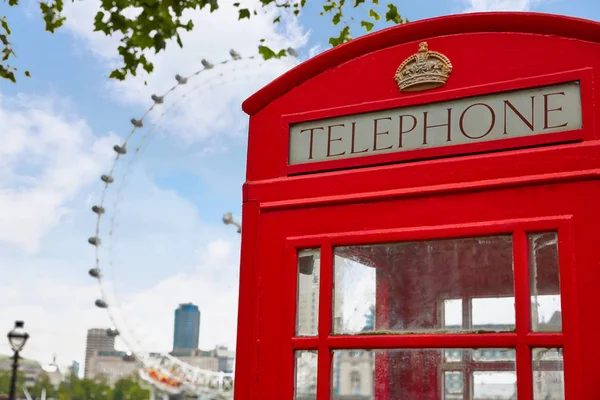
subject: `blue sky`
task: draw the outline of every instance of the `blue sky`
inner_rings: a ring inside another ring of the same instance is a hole
[[[53,35],[45,32],[35,2],[30,0],[8,11],[19,68],[31,70],[32,79],[19,76],[19,83],[0,82],[0,119],[4,128],[0,136],[0,210],[0,267],[5,278],[0,283],[6,302],[0,311],[0,324],[7,332],[15,319],[23,319],[33,336],[24,355],[49,363],[54,352],[63,366],[75,359],[82,362],[86,328],[110,324],[106,314],[92,306],[99,289],[86,273],[94,261],[93,249],[85,241],[94,231],[94,216],[88,209],[100,199],[102,187],[98,177],[109,170],[113,158],[112,145],[120,143],[132,127],[128,119],[141,116],[151,103],[150,93],[162,93],[175,82],[174,74],[186,75],[200,68],[200,59],[225,60],[231,47],[246,56],[255,54],[259,38],[266,37],[278,45],[299,47],[302,60],[329,47],[327,38],[337,33],[326,17],[318,17],[319,2],[311,2],[297,22],[276,30],[266,16],[233,25],[232,13],[226,11],[216,16],[194,15],[197,31],[184,35],[184,50],[174,48],[156,57],[156,72],[143,85],[144,76],[118,84],[107,79],[114,58],[115,40],[92,32],[91,20],[96,2],[87,0],[67,5],[68,24]],[[234,229],[220,223],[224,211],[240,215],[246,151],[246,118],[240,109],[242,99],[295,64],[295,60],[278,61],[242,61],[210,71],[174,93],[165,106],[177,102],[170,113],[159,119],[160,110],[151,114],[144,128],[133,137],[136,144],[143,134],[150,133],[133,165],[128,168],[131,151],[115,174],[116,183],[108,197],[101,258],[119,323],[133,328],[145,350],[169,350],[172,338],[173,311],[180,302],[195,301],[202,310],[200,347],[209,348],[219,343],[234,346],[239,238]],[[413,20],[473,10],[511,9],[558,13],[600,20],[600,3],[595,0],[423,0],[398,4],[401,14]],[[118,211],[113,242],[107,235],[115,203]],[[182,100],[180,96],[195,85],[202,86]],[[7,345],[0,343],[0,352],[8,352]],[[159,128],[150,131],[152,121]]]

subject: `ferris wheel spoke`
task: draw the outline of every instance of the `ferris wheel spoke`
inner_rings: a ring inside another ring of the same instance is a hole
[[[176,83],[161,95],[154,94],[150,96],[153,102],[140,118],[131,118],[130,122],[132,127],[121,144],[114,145],[115,157],[108,173],[101,176],[100,180],[104,183],[99,203],[91,208],[96,215],[95,235],[88,239],[88,243],[95,247],[95,265],[87,273],[99,283],[100,296],[95,303],[97,307],[106,310],[112,325],[107,331],[108,336],[117,337],[129,351],[123,357],[124,361],[140,362],[139,374],[142,379],[160,392],[174,394],[186,392],[208,395],[220,394],[233,397],[234,373],[215,372],[194,367],[168,354],[146,352],[134,332],[125,324],[126,318],[118,312],[121,308],[115,276],[113,243],[117,226],[117,218],[120,213],[119,205],[123,198],[124,190],[128,182],[130,172],[142,149],[157,129],[162,118],[175,109],[188,98],[190,94],[203,90],[213,89],[233,79],[226,79],[223,72],[207,83],[196,78],[206,71],[216,69],[217,65],[236,64],[243,60],[258,61],[255,73],[247,73],[248,68],[242,68],[244,73],[237,73],[235,66],[230,72],[235,80],[253,78],[266,73],[261,67],[266,61],[253,57],[243,57],[231,49],[230,59],[214,64],[202,59],[202,68],[186,77],[175,75]],[[107,191],[115,182],[115,173],[119,160],[132,153],[123,175],[117,182],[118,188],[110,211],[112,212],[109,222],[108,234],[109,270],[113,272],[111,284],[113,297],[109,297],[103,269],[101,267],[100,247],[102,246],[101,233],[101,220],[106,214]],[[166,106],[141,137],[138,144],[133,146],[132,141],[137,131],[144,128],[145,122],[154,109],[165,104],[166,99],[181,86],[191,87],[170,104]],[[227,222],[225,214],[223,221],[236,226],[241,234],[241,225],[232,219]],[[189,85],[193,80],[195,85]]]

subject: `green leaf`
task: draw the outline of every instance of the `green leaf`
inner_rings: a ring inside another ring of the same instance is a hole
[[[351,40],[350,33],[350,26],[346,26],[340,31],[340,35],[337,37],[332,37],[329,39],[329,43],[334,47]]]
[[[249,9],[240,9],[239,12],[239,17],[238,19],[240,20],[244,18],[250,19],[251,14]]]
[[[369,16],[378,21],[381,19],[380,15],[373,9],[372,8],[369,12]]]
[[[365,28],[366,31],[369,32],[373,29],[374,25],[374,24],[368,21],[361,21],[360,25]]]
[[[341,12],[339,12],[335,14],[332,19],[333,24],[336,25],[340,23],[342,15]]]
[[[10,80],[11,82],[16,83],[16,79],[14,73],[9,66],[6,67],[2,65],[0,65],[0,77],[6,79]]]
[[[194,27],[192,20],[184,17],[191,10],[209,8],[211,13],[218,9],[224,0],[100,0],[93,22],[93,29],[106,35],[121,37],[117,50],[121,59],[120,64],[109,74],[112,79],[123,80],[130,76],[134,76],[143,70],[149,73],[155,68],[147,55],[165,50],[173,43],[183,48],[181,31],[191,31]],[[330,12],[331,24],[340,27],[339,36],[328,39],[331,45],[336,46],[352,39],[349,24],[360,20],[360,28],[369,32],[375,29],[376,22],[382,20],[383,16],[378,7],[380,0],[322,0],[320,9],[314,11],[323,15]],[[260,0],[252,7],[247,6],[243,9],[241,0],[233,0],[232,4],[238,9],[238,20],[251,19],[252,14],[256,15],[265,7],[274,7],[278,9],[290,9],[296,17],[304,10],[308,0]],[[46,30],[53,33],[66,22],[63,13],[65,0],[40,0],[39,6],[44,20]],[[0,21],[0,57],[5,61],[0,63],[1,71],[0,78],[15,79],[15,69],[7,64],[14,53],[10,43],[11,29],[3,17]],[[405,22],[393,1],[389,0],[384,14],[387,22],[400,23]],[[269,48],[261,39],[258,51],[264,59],[285,57],[288,52]],[[350,5],[361,10],[354,13],[364,15],[350,15],[343,13]],[[125,11],[133,7],[142,10],[134,16]],[[273,24],[282,23],[282,15],[274,14]],[[13,7],[19,4],[19,0],[3,0]],[[359,8],[365,4],[370,4],[370,7]]]
[[[386,21],[389,22],[393,22],[397,24],[403,23],[402,22],[402,18],[398,12],[397,8],[394,4],[390,3],[387,5],[388,9],[388,10],[386,14]]]
[[[263,58],[264,60],[268,60],[276,57],[276,56],[275,52],[268,47],[267,46],[259,45],[259,53]]]
[[[259,45],[259,53],[263,58],[264,60],[268,60],[274,58],[280,58],[284,57],[288,54],[285,50],[281,50],[277,53],[276,53],[271,49],[267,46]]]
[[[25,72],[24,70],[24,75],[27,77],[31,77],[31,75],[29,71],[27,69]]]
[[[11,34],[11,31],[5,17],[3,17],[0,21],[2,27],[8,36],[9,35]]]

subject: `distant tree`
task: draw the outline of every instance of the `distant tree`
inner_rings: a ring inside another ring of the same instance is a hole
[[[105,379],[99,379],[95,380],[86,378],[82,379],[78,378],[75,374],[70,374],[65,381],[60,386],[57,394],[55,395],[61,400],[112,400],[113,394],[111,387],[108,384]]]
[[[57,396],[58,392],[51,383],[49,378],[46,373],[42,373],[35,382],[33,386],[29,387],[28,390],[31,395],[33,399],[41,399],[43,390],[47,391],[46,392],[46,398],[54,398]]]
[[[219,9],[220,0],[102,0],[94,21],[94,30],[102,32],[106,35],[121,34],[122,38],[118,47],[118,52],[122,60],[122,65],[111,72],[110,77],[122,81],[129,75],[136,75],[140,67],[150,74],[154,67],[152,63],[147,57],[150,51],[157,53],[166,49],[168,43],[174,41],[182,48],[183,44],[180,35],[180,31],[191,31],[195,24],[190,20],[183,20],[183,13],[188,10],[207,9],[212,13]],[[367,32],[371,31],[377,23],[385,22],[395,24],[407,22],[399,13],[394,2],[389,2],[386,6],[380,5],[379,0],[335,0],[323,0],[319,12],[321,16],[326,15],[330,18],[333,25],[340,27],[339,34],[329,39],[331,45],[336,46],[352,39],[352,26],[357,24]],[[286,11],[296,18],[305,7],[307,0],[260,0],[257,8],[247,8],[239,2],[232,3],[238,10],[238,20],[247,19],[257,15],[267,7],[274,7],[277,12],[272,22],[279,25]],[[0,77],[15,82],[17,68],[10,64],[11,57],[16,57],[10,40],[11,30],[5,15],[0,20],[0,40],[2,44],[2,60],[0,64]],[[64,7],[64,0],[40,1],[39,5],[45,24],[46,31],[53,33],[64,24],[66,17],[62,14]],[[289,53],[289,49],[272,49],[262,40],[257,49],[264,59],[284,57]],[[19,6],[19,0],[3,0],[10,6]],[[356,13],[363,16],[357,20],[351,15]],[[30,77],[30,73],[26,70],[23,75]],[[132,9],[138,9],[139,13],[131,13]]]
[[[0,371],[0,394],[8,395],[10,391],[10,387],[12,375],[12,371]],[[22,393],[22,389],[25,383],[25,377],[23,373],[19,370],[17,377],[17,386],[16,388],[18,393]]]
[[[115,383],[113,391],[113,400],[147,400],[150,395],[149,391],[141,387],[138,376],[129,376],[131,377],[122,378]]]

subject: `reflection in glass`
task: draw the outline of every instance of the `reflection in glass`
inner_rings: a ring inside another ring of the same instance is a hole
[[[317,351],[295,351],[296,361],[295,384],[295,400],[316,400],[317,380]]]
[[[443,304],[444,304],[443,312],[444,318],[444,329],[459,329],[468,326],[468,321],[463,321],[463,299],[446,299]],[[444,351],[445,362],[461,362],[463,359],[463,354],[461,349],[448,349]]]
[[[500,400],[511,400],[516,399],[516,373],[513,365],[513,371],[500,372],[494,371],[478,371],[473,373],[473,400],[495,399]]]
[[[562,349],[543,349],[539,348],[532,350],[532,359],[534,387],[534,400],[564,400],[564,377],[563,354]]]
[[[334,260],[334,276],[335,294],[333,300],[334,310],[333,333],[355,333],[373,331],[375,327],[376,270],[364,264],[335,255]]]
[[[453,327],[463,327],[463,308],[462,310],[463,303],[462,299],[445,299],[444,302],[444,328]]]
[[[487,400],[491,399],[512,400],[516,399],[516,375],[514,349],[492,349],[484,356],[476,355],[478,350],[464,349],[385,349],[381,350],[335,350],[333,358],[332,385],[332,400],[358,399],[365,400],[391,399],[396,400],[431,399],[441,399],[442,394],[444,400]],[[482,365],[476,361],[457,364],[445,363],[442,355],[450,351],[456,351],[465,355],[465,360],[471,360],[477,357],[481,359],[485,358],[486,363]]]
[[[316,336],[318,332],[319,289],[320,265],[320,249],[312,249],[310,250],[300,250],[298,253],[298,272],[297,295],[296,332],[296,336]]]
[[[503,331],[507,331],[514,330],[515,326],[515,302],[514,297],[490,297],[488,298],[475,298],[471,300],[472,306],[472,315],[471,328],[480,330]]]
[[[464,377],[462,372],[450,371],[452,372],[444,372],[444,400],[464,400],[463,392],[464,394]]]
[[[414,242],[338,247],[334,248],[334,334],[355,334],[372,331],[411,332],[450,330],[488,329],[499,331],[509,331],[514,329],[514,293],[512,239],[510,236],[446,239]],[[468,324],[464,321],[460,299],[467,296],[474,298],[472,306],[473,320]],[[368,324],[366,316],[375,311],[374,324]],[[449,299],[442,305],[443,299]]]
[[[528,235],[529,247],[529,260],[530,280],[532,311],[532,330],[538,332],[562,332],[561,298],[560,294],[558,250],[558,238],[556,232],[545,232],[547,233],[531,234]]]
[[[482,362],[512,361],[514,362],[516,359],[516,351],[513,349],[494,349],[487,348],[483,349],[477,349],[472,352],[472,357],[473,361]]]
[[[459,362],[463,361],[463,354],[462,350],[458,349],[448,349],[444,351],[445,362]]]

